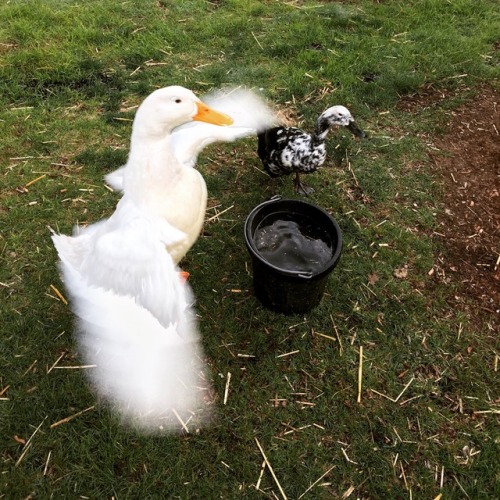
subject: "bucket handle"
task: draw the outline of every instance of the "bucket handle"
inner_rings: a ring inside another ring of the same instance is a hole
[[[313,273],[312,272],[302,273],[302,272],[296,275],[300,278],[309,279],[311,279],[313,275]]]
[[[265,201],[261,203],[261,205],[264,204],[270,203],[282,199],[282,196],[280,195],[273,195],[272,197]]]

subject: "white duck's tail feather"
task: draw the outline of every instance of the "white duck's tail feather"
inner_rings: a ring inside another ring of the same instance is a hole
[[[130,297],[117,295],[110,291],[88,285],[72,267],[61,263],[65,284],[71,295],[73,309],[78,319],[77,332],[78,342],[85,364],[92,366],[87,372],[98,394],[110,403],[112,407],[127,423],[140,430],[148,432],[174,431],[179,430],[189,431],[200,427],[209,420],[209,407],[203,402],[210,385],[203,375],[204,365],[194,313],[188,304],[189,296],[184,298],[186,304],[183,316],[177,323],[166,328],[159,323],[148,310],[140,306]]]

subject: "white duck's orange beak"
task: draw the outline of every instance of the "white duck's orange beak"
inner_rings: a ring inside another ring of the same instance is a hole
[[[221,126],[227,126],[233,124],[233,119],[227,115],[214,110],[205,104],[201,102],[196,102],[197,109],[197,113],[193,116],[192,120],[200,121]]]

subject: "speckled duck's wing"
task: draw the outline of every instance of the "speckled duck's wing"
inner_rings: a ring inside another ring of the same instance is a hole
[[[293,172],[299,172],[310,169],[304,166],[311,154],[311,147],[312,139],[309,134],[299,129],[292,127],[276,127],[266,131],[258,136],[259,141],[258,150],[258,154],[262,161],[265,169],[271,177],[276,177],[290,174]]]
[[[290,174],[293,172],[299,172],[308,173],[313,172],[325,161],[326,153],[324,143],[313,143],[313,138],[306,132],[297,128],[291,127],[275,127],[258,135],[259,143],[257,151],[267,173],[272,177],[277,177]]]

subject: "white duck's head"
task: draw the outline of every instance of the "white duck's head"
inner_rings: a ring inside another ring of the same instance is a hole
[[[194,120],[219,125],[230,125],[234,122],[229,116],[212,109],[201,101],[192,91],[180,86],[170,86],[153,91],[142,103],[137,110],[133,125],[132,135],[138,137],[155,138],[167,136],[175,128],[180,125]]]
[[[367,135],[360,129],[354,120],[350,112],[346,107],[340,105],[336,105],[329,108],[322,113],[318,119],[317,126],[318,131],[321,135],[333,126],[343,126],[348,128],[355,136],[363,138]]]

